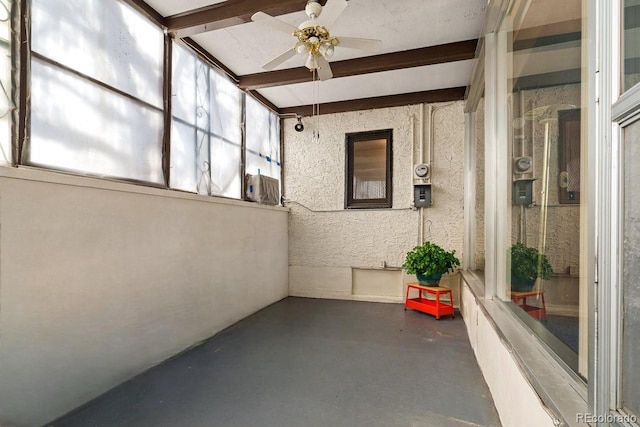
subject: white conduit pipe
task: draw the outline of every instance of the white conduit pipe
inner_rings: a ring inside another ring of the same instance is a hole
[[[415,123],[415,117],[412,113],[410,116],[410,136],[412,155],[412,162],[410,170],[410,182],[413,183],[413,177],[414,179],[413,172],[413,165],[416,163],[415,158]]]
[[[413,165],[417,164],[416,163],[415,135],[415,116],[411,113],[410,120],[410,136],[412,156],[412,163],[410,166],[410,177],[411,189],[413,190],[414,169]],[[419,234],[417,238],[417,246],[422,244],[422,231],[419,226]],[[422,211],[423,210],[419,209],[420,213],[419,218],[419,225],[422,219]],[[413,202],[412,206],[415,210],[415,205]]]

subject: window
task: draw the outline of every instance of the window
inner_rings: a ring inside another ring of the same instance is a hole
[[[346,134],[346,195],[345,208],[392,208],[392,129],[375,131]]]
[[[623,267],[622,271],[623,287],[622,291],[623,301],[622,312],[623,322],[622,326],[621,367],[621,406],[625,411],[640,416],[640,372],[635,364],[640,347],[640,337],[636,328],[640,327],[640,288],[639,283],[640,265],[638,261],[640,257],[640,220],[637,215],[640,210],[640,192],[637,186],[639,175],[637,165],[640,160],[640,119],[625,127],[623,132],[624,160],[624,179],[623,186],[624,190],[623,251]]]
[[[623,5],[623,47],[623,79],[622,90],[625,91],[629,89],[640,81],[640,1],[636,0],[624,0]]]
[[[586,378],[588,369],[587,297],[589,260],[587,253],[589,233],[585,207],[587,137],[580,131],[587,114],[582,77],[587,62],[583,54],[583,45],[586,35],[583,31],[584,13],[581,0],[569,0],[560,8],[549,8],[547,1],[533,0],[526,2],[515,1],[497,36],[499,104],[498,122],[500,159],[497,172],[500,214],[498,253],[498,296],[573,370]]]
[[[24,113],[18,116],[20,136],[11,140],[12,86],[12,60],[11,13],[13,1],[1,0],[0,5],[0,165],[22,164],[95,176],[123,179],[208,195],[242,198],[243,172],[258,173],[281,180],[280,118],[276,114],[245,94],[223,72],[178,43],[165,44],[168,39],[160,25],[138,11],[129,0],[31,0],[24,3],[23,26],[31,36],[30,43],[22,43],[21,55],[27,58],[30,67],[20,68],[29,82],[21,87],[29,89],[17,95],[24,104]],[[170,52],[170,73],[165,73],[165,52]],[[165,96],[171,90],[171,112],[165,108]],[[165,120],[170,117],[170,130],[165,129]]]
[[[99,0],[32,0],[31,134],[25,147],[23,162],[27,164],[102,176],[130,179],[164,185],[162,168],[163,112],[162,80],[163,70],[164,35],[161,29],[124,2]]]
[[[281,170],[280,143],[280,122],[278,116],[269,110],[251,97],[247,95],[246,100],[246,121],[248,125],[246,131],[246,173],[251,174],[262,174],[280,180]]]
[[[472,262],[470,263],[470,267],[475,270],[484,271],[485,259],[485,205],[485,164],[484,160],[485,156],[485,138],[484,123],[485,119],[484,102],[484,97],[483,95],[478,104],[474,115],[475,119],[473,125],[475,129],[475,144],[473,148],[475,156],[475,216],[474,220],[475,224],[475,245]]]
[[[193,53],[174,43],[173,48],[173,79],[171,173],[170,187],[206,195],[216,195],[237,198],[241,197],[242,117],[242,92],[223,75],[198,58]]]

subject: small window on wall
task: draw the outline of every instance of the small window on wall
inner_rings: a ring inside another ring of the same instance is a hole
[[[345,208],[392,208],[392,129],[346,134],[346,175]]]

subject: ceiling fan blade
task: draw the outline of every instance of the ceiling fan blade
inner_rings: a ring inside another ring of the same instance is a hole
[[[339,43],[338,46],[348,48],[359,49],[371,51],[376,51],[380,49],[382,43],[380,40],[372,39],[361,38],[345,37],[336,37]]]
[[[323,26],[327,28],[331,27],[343,12],[347,6],[347,0],[327,0],[325,6],[323,6],[322,11],[319,16],[317,20],[318,25]]]
[[[333,76],[329,62],[321,55],[317,55],[317,61],[318,69],[317,67],[318,76],[321,81],[324,81],[332,78]]]
[[[295,48],[291,48],[286,51],[278,56],[267,63],[263,65],[263,69],[268,70],[272,70],[279,65],[296,55],[296,51]]]
[[[289,24],[263,12],[257,12],[251,17],[252,21],[261,23],[267,25],[272,28],[286,33],[292,35],[297,29],[297,28]]]

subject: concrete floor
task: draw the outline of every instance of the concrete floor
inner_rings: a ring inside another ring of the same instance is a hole
[[[402,305],[289,297],[232,326],[201,345],[148,371],[101,396],[86,406],[48,425],[59,426],[172,426],[277,427],[296,426],[500,426],[499,420],[488,388],[484,381],[467,338],[465,326],[459,314],[453,320],[449,315],[438,321],[432,316],[410,310],[404,311]]]

